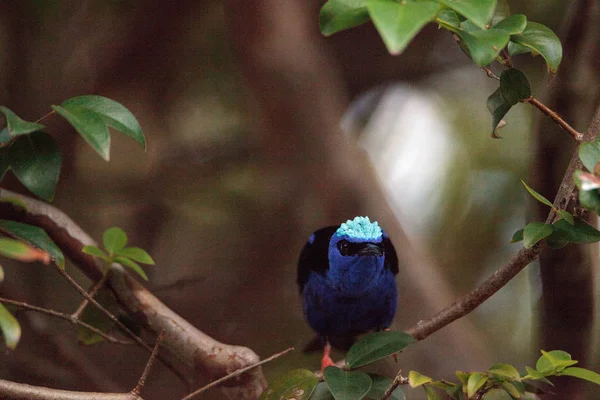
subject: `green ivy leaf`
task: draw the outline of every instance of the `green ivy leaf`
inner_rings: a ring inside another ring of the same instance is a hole
[[[496,0],[439,0],[440,3],[454,10],[465,17],[470,20],[481,28],[485,28],[492,17],[497,4]]]
[[[456,371],[456,375],[457,377],[465,387],[467,386],[470,375],[471,374],[466,372],[460,371]]]
[[[512,35],[522,33],[525,29],[527,25],[527,19],[525,15],[521,14],[514,14],[516,15],[511,15],[503,19],[495,24],[494,27],[496,29],[501,29]]]
[[[534,222],[525,226],[524,231],[523,239],[525,248],[531,248],[540,241],[548,237],[553,233],[554,229],[553,225],[541,223],[542,222]]]
[[[427,376],[423,375],[416,371],[411,371],[410,370],[408,380],[409,378],[409,385],[413,388],[415,388],[434,381],[433,380],[433,379]]]
[[[596,384],[600,386],[600,374],[590,370],[582,368],[576,367],[570,367],[561,371],[560,375],[566,375],[586,380]]]
[[[312,371],[304,369],[294,369],[276,378],[270,382],[268,387],[263,392],[259,398],[259,400],[276,400],[292,398],[299,400],[303,400],[308,399],[316,387],[319,380]]]
[[[495,388],[489,391],[483,395],[482,400],[513,400],[513,399],[507,391],[503,389]]]
[[[360,400],[370,391],[372,384],[371,378],[366,373],[355,371],[345,371],[339,368],[330,366],[330,367],[325,368],[323,376],[325,381],[336,400]]]
[[[343,30],[349,29],[353,27],[358,26],[369,21],[369,16],[365,4],[367,0],[328,0],[323,6],[320,11],[319,18],[319,23],[322,35],[329,36]]]
[[[492,137],[498,138],[500,137],[496,135],[496,131],[503,117],[505,116],[512,106],[506,101],[502,95],[500,88],[499,88],[489,96],[487,100],[487,107],[491,114],[493,118],[492,129]]]
[[[91,255],[99,258],[106,262],[109,262],[110,260],[109,256],[101,249],[95,246],[90,245],[86,245],[82,250],[83,253]]]
[[[1,302],[0,305],[0,330],[4,338],[5,343],[8,348],[14,350],[19,342],[21,335],[21,329],[20,325],[17,320],[6,308]]]
[[[310,398],[310,400],[335,400],[329,389],[329,388],[325,382],[319,382],[313,392]]]
[[[506,18],[511,15],[510,8],[509,4],[508,4],[507,0],[498,0],[497,3],[491,22],[492,25],[495,25],[500,21]]]
[[[552,248],[555,249],[559,249],[566,246],[569,242],[565,233],[565,232],[559,229],[555,229],[553,233],[548,237],[546,239],[546,244]]]
[[[387,377],[375,374],[368,374],[372,381],[372,386],[366,397],[367,398],[373,400],[380,400],[388,389],[392,386],[393,380]],[[394,400],[406,400],[405,394],[400,387],[397,387],[392,393],[389,399]]]
[[[354,369],[369,364],[380,359],[399,352],[409,345],[416,342],[412,336],[403,332],[387,331],[381,331],[367,335],[351,347],[346,356],[346,364],[352,369]]]
[[[27,262],[41,260],[41,257],[36,250],[32,248],[28,245],[18,240],[10,239],[11,238],[0,237],[0,255],[5,257],[22,261]]]
[[[389,52],[394,55],[401,53],[418,32],[429,22],[434,19],[439,9],[439,4],[432,1],[406,2],[401,3],[391,0],[370,0],[366,2],[367,9],[374,24],[386,46]]]
[[[14,174],[21,183],[37,196],[47,201],[51,201],[54,197],[56,187],[59,177],[61,165],[61,153],[59,148],[54,139],[45,133],[41,132],[34,132],[28,135],[21,136],[14,141],[10,147],[9,155],[11,167]]]
[[[456,12],[449,8],[443,7],[438,13],[436,17],[436,22],[441,26],[457,34],[460,29],[460,21]]]
[[[96,307],[91,305],[88,305],[81,314],[80,320],[96,328],[105,333],[109,333],[114,328],[115,324],[110,318]],[[101,288],[95,296],[95,300],[99,302],[102,306],[114,315],[118,315],[120,311],[118,304],[113,294],[107,289]],[[78,329],[78,341],[86,345],[92,345],[104,341],[104,338],[98,334],[89,330],[79,324]]]
[[[93,95],[87,95],[72,98],[67,100],[60,106],[52,105],[53,109],[70,123],[91,146],[99,154],[107,161],[109,160],[110,144],[109,126],[132,138],[145,150],[146,144],[142,129],[134,115],[125,107],[121,104],[105,97]]]
[[[527,185],[522,179],[521,181],[523,185],[524,185],[526,189],[532,196],[533,197],[540,202],[550,207],[553,207],[553,205],[550,201],[540,194]]]
[[[520,380],[520,374],[516,368],[508,364],[498,363],[490,367],[489,372],[490,373],[496,376],[501,377],[509,378],[516,381]]]
[[[4,106],[0,106],[0,112],[2,112],[6,118],[7,128],[9,135],[13,137],[19,135],[28,134],[45,128],[45,126],[37,123],[26,121],[22,119],[12,111]]]
[[[470,375],[468,380],[467,387],[467,395],[469,398],[473,397],[476,393],[488,380],[488,376],[481,373],[475,372]]]
[[[531,89],[527,77],[520,71],[513,68],[506,69],[508,70],[503,71],[500,77],[500,90],[504,98],[509,104],[514,105],[521,101],[530,97],[531,95]]]
[[[116,251],[115,250],[114,254],[120,256],[126,257],[141,263],[146,264],[155,265],[154,261],[150,255],[144,250],[138,247],[126,247]]]
[[[469,51],[470,56],[477,65],[482,67],[488,65],[497,57],[500,52],[507,44],[511,36],[506,31],[492,28],[493,29],[481,30],[469,32],[464,31],[458,32],[458,35],[465,44]]]
[[[585,167],[592,172],[597,163],[600,162],[600,138],[590,142],[585,142],[580,145],[578,150],[580,159]]]
[[[564,219],[560,219],[554,222],[553,226],[557,229],[559,229],[563,235],[564,239],[574,243],[594,243],[600,241],[600,231],[599,231],[584,220],[578,218],[574,218],[574,224],[572,225]]]
[[[106,250],[111,254],[115,253],[123,249],[126,245],[128,240],[125,232],[121,228],[117,227],[112,227],[103,232],[103,245]]]
[[[145,280],[149,280],[145,272],[140,265],[139,265],[134,261],[130,259],[125,257],[118,256],[114,258],[114,261],[133,270]]]
[[[556,73],[562,59],[562,46],[558,37],[552,30],[544,25],[534,22],[528,21],[525,30],[519,34],[511,36],[511,41],[521,46],[516,47],[509,44],[508,50],[510,54],[513,55],[522,53],[525,47],[528,52],[532,52],[534,55],[540,53],[545,60],[549,70],[552,73]]]
[[[423,386],[423,387],[427,397],[427,400],[440,400],[440,398],[436,391],[435,392],[434,388],[427,385]]]
[[[555,350],[548,352],[542,351],[542,356],[538,360],[536,364],[536,370],[541,373],[545,375],[549,373],[559,372],[567,367],[574,365],[578,362],[572,359],[570,354],[566,352],[559,350]]]
[[[65,263],[64,255],[60,249],[52,240],[44,230],[36,226],[8,220],[0,220],[0,230],[5,232],[12,236],[22,240],[31,244],[49,254],[58,266],[64,269]]]
[[[519,242],[523,240],[524,229],[520,229],[514,233],[511,239],[510,243],[514,243]]]
[[[565,210],[558,210],[558,213],[561,217],[562,218],[570,224],[573,225],[575,224],[573,215],[572,214]]]
[[[521,393],[513,383],[507,381],[503,381],[505,382],[502,382],[502,386],[513,398],[517,398],[517,399],[521,397]]]

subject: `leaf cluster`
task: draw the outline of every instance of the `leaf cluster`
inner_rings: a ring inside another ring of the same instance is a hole
[[[555,33],[545,25],[528,20],[526,16],[521,14],[510,15],[509,7],[506,0],[366,0],[329,0],[321,8],[319,22],[322,33],[326,36],[372,21],[388,50],[392,54],[400,54],[424,26],[431,23],[454,34],[460,47],[473,61],[478,67],[484,67],[495,61],[508,68],[501,75],[499,88],[488,97],[487,106],[493,118],[492,137],[498,137],[495,132],[511,107],[531,97],[530,85],[524,74],[512,66],[511,56],[526,53],[543,57],[550,72],[555,74],[561,62],[563,53],[560,41]]]
[[[27,122],[6,107],[0,106],[0,111],[5,115],[6,125],[0,132],[0,182],[9,169],[21,183],[37,196],[46,201],[53,201],[61,169],[62,159],[60,148],[53,137],[42,131],[46,127],[38,122]],[[146,142],[140,125],[132,113],[124,106],[113,100],[98,95],[86,95],[68,99],[60,105],[52,105],[53,110],[49,115],[56,113],[66,119],[95,151],[107,161],[109,160],[110,141],[109,126],[134,139],[142,148],[146,149]]]
[[[457,400],[479,399],[484,400],[511,400],[515,399],[530,400],[538,399],[538,394],[551,392],[547,388],[554,386],[548,377],[567,375],[586,380],[600,385],[600,375],[593,371],[573,366],[578,362],[571,358],[570,354],[559,350],[549,352],[543,351],[536,364],[536,368],[525,367],[526,372],[522,374],[512,365],[499,363],[491,366],[487,371],[479,372],[468,372],[456,371],[459,382],[455,383],[443,380],[435,381],[431,378],[414,371],[409,372],[409,383],[412,388],[423,387],[428,400],[434,400],[441,399],[437,391],[443,391],[450,398]],[[541,387],[536,382],[542,382],[547,386]]]

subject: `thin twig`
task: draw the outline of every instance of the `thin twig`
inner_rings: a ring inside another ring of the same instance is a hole
[[[501,50],[500,55],[502,60],[503,60],[502,64],[509,68],[512,68],[512,60],[506,48],[505,48]]]
[[[140,395],[141,390],[144,386],[148,375],[155,359],[158,353],[159,348],[164,338],[165,334],[165,330],[162,330],[157,339],[151,355],[149,359],[141,376],[140,377],[136,386],[131,393],[138,396]]]
[[[381,398],[381,400],[386,400],[391,397],[391,396],[394,391],[398,386],[408,384],[408,378],[403,377],[402,374],[402,370],[400,369],[397,374],[393,381],[391,386],[389,387]]]
[[[134,342],[120,340],[103,332],[95,327],[82,321],[76,317],[53,310],[40,307],[23,302],[0,297],[0,303],[10,304],[26,311],[33,311],[41,313],[65,320],[77,325],[79,325],[101,336],[105,339],[113,343],[130,345]]]
[[[232,378],[240,375],[248,371],[278,358],[294,350],[294,348],[292,347],[280,352],[275,354],[267,358],[256,363],[243,368],[237,370],[202,387],[181,399],[182,400],[187,400],[191,399],[199,394],[224,382]]]
[[[0,379],[0,389],[1,399],[10,400],[21,400],[25,399],[46,400],[143,400],[142,398],[131,393],[109,393],[87,392],[74,391],[55,389],[39,386],[34,386],[26,384],[13,382]]]
[[[111,269],[107,269],[107,270],[100,280],[97,281],[92,287],[88,293],[90,297],[94,298],[99,290],[103,287],[107,279]],[[77,309],[72,315],[77,318],[79,317],[89,303],[88,299],[84,299]]]
[[[56,113],[56,111],[54,110],[52,110],[46,114],[37,120],[36,119],[35,123],[39,123],[44,120],[51,116],[52,115]]]
[[[57,271],[79,292],[79,293],[109,318],[124,332],[129,336],[137,343],[151,353],[152,353],[153,349],[138,336],[134,333],[128,328],[114,315],[99,303],[93,298],[62,268],[54,263]]]
[[[576,130],[560,117],[556,112],[549,108],[538,100],[532,96],[528,98],[521,101],[526,102],[531,104],[537,108],[543,113],[551,118],[555,122],[563,129],[567,131],[573,138],[577,142],[582,142],[584,134]]]
[[[482,69],[486,74],[489,78],[494,78],[492,79],[500,80],[500,79],[489,67],[485,66],[486,67],[482,67]]]

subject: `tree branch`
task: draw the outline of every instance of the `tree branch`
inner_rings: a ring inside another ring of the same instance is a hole
[[[521,249],[514,258],[501,268],[474,290],[458,299],[449,306],[428,320],[420,321],[414,326],[406,331],[420,341],[456,320],[468,314],[499,290],[529,264],[538,258],[541,251],[546,245],[542,242],[529,249]],[[574,199],[575,189],[575,184],[573,180],[573,172],[582,167],[578,154],[578,148],[573,154],[553,203],[557,209],[565,209],[570,201]],[[587,131],[583,136],[583,141],[593,141],[600,132],[600,107],[598,107]],[[556,217],[555,211],[551,210],[545,223],[551,223]]]
[[[30,385],[8,381],[0,379],[0,397],[4,400],[22,400],[26,399],[45,400],[143,400],[143,398],[131,393],[111,393],[83,392],[62,390]]]
[[[125,344],[133,344],[133,341],[123,341],[105,333],[93,326],[82,321],[77,317],[59,312],[57,311],[40,307],[23,302],[18,301],[5,298],[0,298],[0,303],[9,304],[28,311],[33,311],[41,313],[65,320],[66,320],[74,324],[82,326],[95,333],[112,343]]]
[[[192,378],[202,377],[207,380],[213,380],[239,369],[256,363],[260,360],[253,351],[245,347],[230,345],[219,342],[200,331],[165,305],[129,274],[119,265],[115,263],[108,278],[107,287],[112,290],[120,304],[141,326],[157,334],[164,329],[165,333],[164,347],[184,365],[175,367],[181,372]],[[5,201],[0,201],[0,214],[5,218],[38,226],[45,230],[52,239],[81,271],[95,282],[103,277],[101,261],[81,252],[84,245],[97,245],[95,241],[64,213],[49,204],[0,188],[0,200],[16,198],[25,204],[26,209]],[[260,368],[252,368],[232,383],[221,384],[221,389],[226,397],[238,399],[256,399],[267,384]],[[194,373],[190,374],[190,367]]]

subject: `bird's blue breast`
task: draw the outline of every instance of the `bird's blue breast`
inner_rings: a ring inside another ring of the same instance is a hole
[[[333,287],[327,277],[311,271],[303,291],[305,316],[313,329],[322,335],[341,335],[354,334],[387,328],[391,323],[396,311],[396,304],[397,294],[394,274],[389,270],[385,269],[372,279],[371,284],[357,296],[350,292],[351,295],[337,287]],[[349,282],[348,286],[360,286],[360,283]],[[360,275],[350,275],[351,279],[359,279]]]

